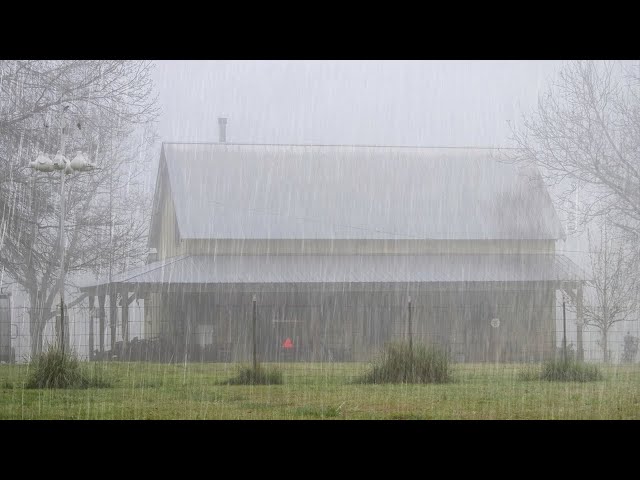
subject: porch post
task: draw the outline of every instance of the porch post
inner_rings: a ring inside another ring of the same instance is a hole
[[[124,290],[121,292],[122,298],[122,337],[125,344],[129,343],[129,324],[128,326],[129,314],[128,306],[129,302],[128,295],[128,290]]]
[[[117,310],[117,299],[116,292],[112,291],[109,294],[109,310],[110,322],[111,352],[111,356],[114,355],[116,339],[116,332]]]

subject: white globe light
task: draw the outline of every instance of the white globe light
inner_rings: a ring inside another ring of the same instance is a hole
[[[86,158],[82,152],[78,151],[75,156],[71,161],[71,166],[74,170],[83,171],[87,164],[88,163]]]
[[[36,159],[35,164],[36,164],[34,168],[39,171],[50,172],[54,170],[54,165],[50,158],[43,153],[40,153]]]
[[[68,161],[65,156],[64,157],[61,153],[57,153],[54,158],[53,163],[54,168],[58,170],[62,170],[66,168]]]

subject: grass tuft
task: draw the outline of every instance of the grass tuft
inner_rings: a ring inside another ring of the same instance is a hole
[[[451,381],[451,366],[449,356],[438,348],[418,344],[409,349],[409,344],[401,343],[394,343],[386,346],[380,360],[374,363],[370,372],[358,379],[358,383],[371,383],[375,384],[388,383],[445,383]]]
[[[548,361],[543,364],[541,368],[537,367],[529,366],[520,372],[518,376],[519,380],[527,381],[538,380],[568,382],[585,382],[602,380],[603,376],[597,366],[570,359],[565,361],[561,359]]]
[[[584,382],[601,380],[602,376],[598,366],[572,360],[555,360],[544,363],[540,377],[540,379],[550,381],[563,381]]]
[[[31,363],[25,388],[30,389],[80,389],[94,387],[109,387],[110,383],[104,377],[101,371],[96,368],[83,368],[80,361],[70,352],[63,352],[57,348],[52,348],[37,357]]]
[[[283,376],[281,371],[276,369],[267,370],[259,364],[257,368],[249,367],[241,367],[236,376],[229,379],[222,383],[229,385],[278,385],[283,384]]]

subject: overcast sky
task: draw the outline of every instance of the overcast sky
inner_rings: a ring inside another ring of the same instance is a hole
[[[536,104],[539,92],[545,89],[562,62],[551,61],[158,61],[154,74],[163,112],[157,127],[162,141],[218,141],[217,116],[229,117],[227,141],[243,143],[302,143],[442,146],[507,146],[509,133],[508,121],[516,121]]]

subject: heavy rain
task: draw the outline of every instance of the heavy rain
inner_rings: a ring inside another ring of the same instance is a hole
[[[639,419],[640,167],[640,63],[629,61],[240,61],[0,60],[0,419],[399,419]]]

